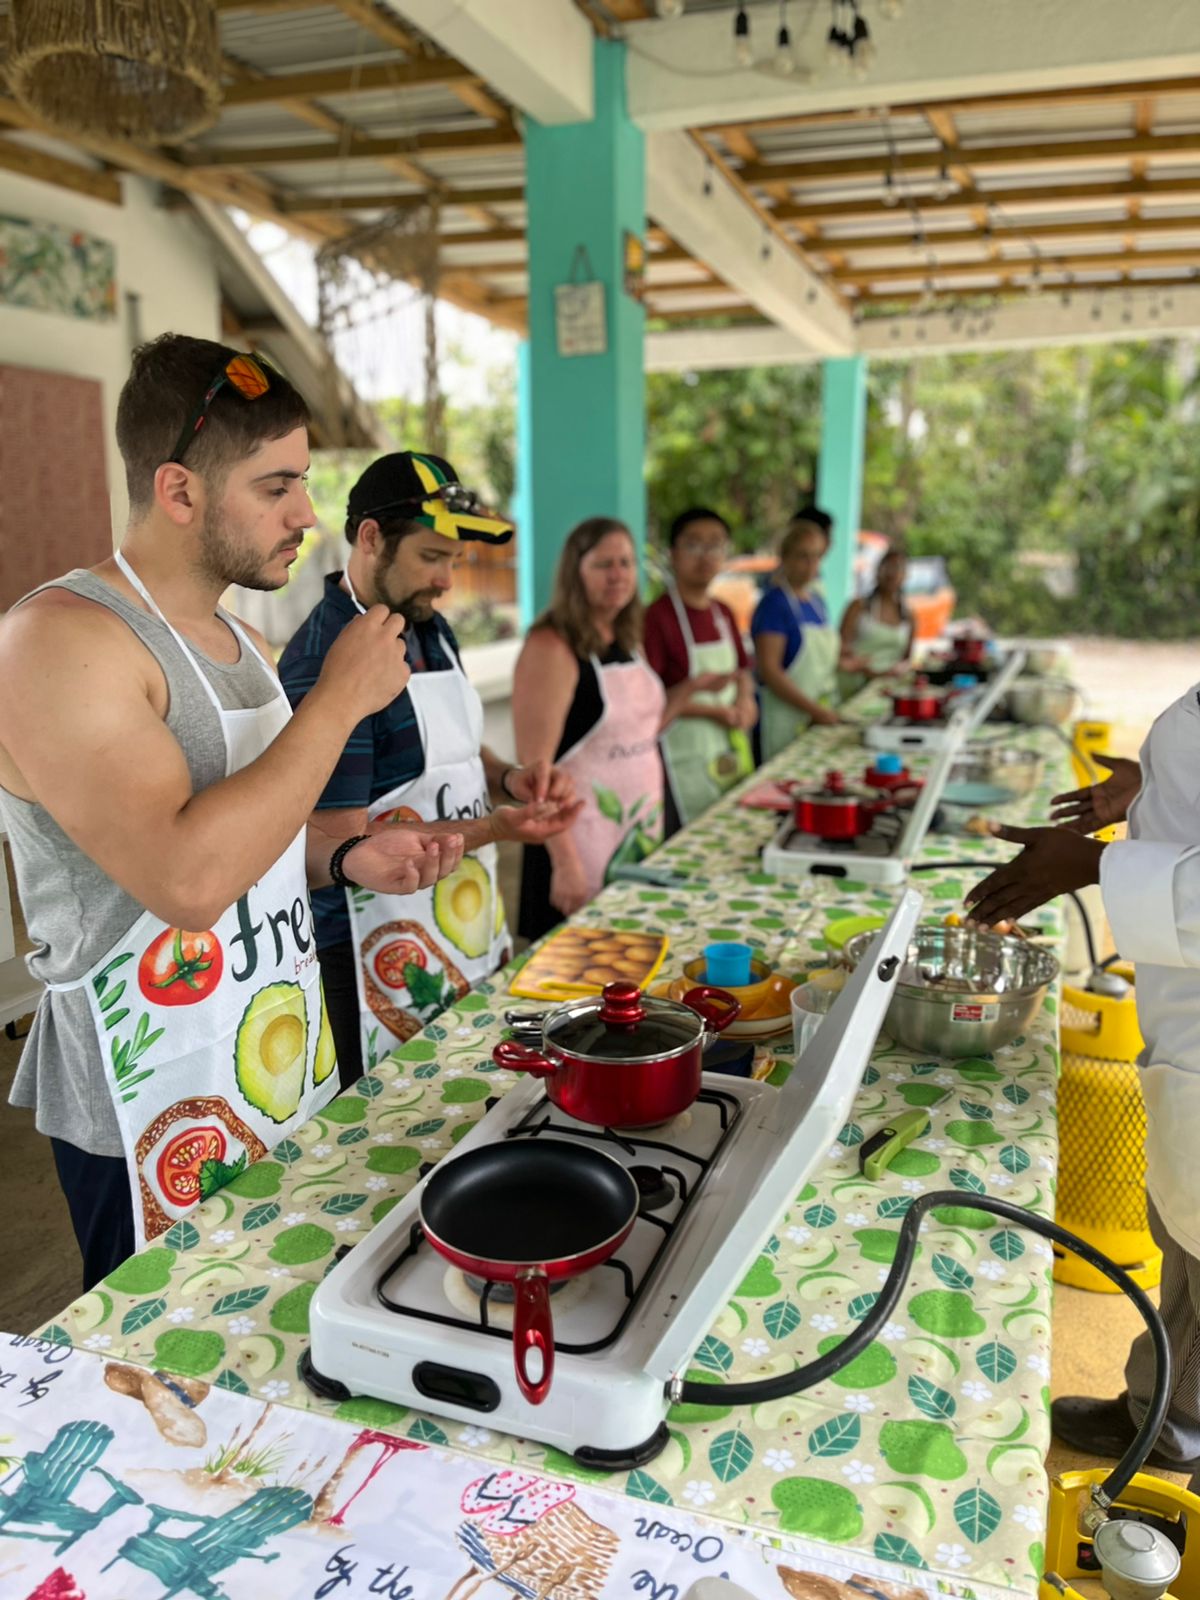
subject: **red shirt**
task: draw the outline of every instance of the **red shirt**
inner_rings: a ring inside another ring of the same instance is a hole
[[[644,637],[644,652],[649,663],[668,689],[688,678],[688,649],[671,596],[665,592],[649,606],[645,614]],[[721,601],[715,600],[703,609],[684,608],[696,644],[715,643],[722,638],[713,608],[719,608],[723,614],[736,649],[739,669],[745,670],[750,665],[732,611]]]

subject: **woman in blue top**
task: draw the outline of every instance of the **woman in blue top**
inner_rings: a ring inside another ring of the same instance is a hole
[[[780,567],[754,612],[751,627],[762,694],[761,733],[763,761],[773,758],[810,723],[835,724],[841,719],[827,704],[835,695],[840,642],[837,630],[831,626],[823,598],[813,590],[830,541],[829,518],[807,506],[792,519],[780,545]]]

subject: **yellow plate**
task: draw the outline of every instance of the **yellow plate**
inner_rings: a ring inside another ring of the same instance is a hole
[[[824,929],[824,937],[828,945],[837,950],[843,949],[849,940],[862,933],[878,930],[883,927],[886,919],[881,916],[856,916],[842,919],[832,922]]]

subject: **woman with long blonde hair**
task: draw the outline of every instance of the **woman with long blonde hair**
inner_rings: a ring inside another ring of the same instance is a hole
[[[728,675],[706,674],[666,689],[641,654],[643,609],[638,593],[638,561],[632,535],[622,521],[596,516],[580,523],[567,537],[560,556],[549,607],[532,625],[516,665],[512,693],[517,760],[524,765],[545,756],[571,775],[585,809],[572,827],[542,847],[525,847],[519,928],[527,938],[538,938],[593,898],[616,866],[643,858],[662,838],[663,782],[657,744],[659,734],[693,695],[722,686]]]

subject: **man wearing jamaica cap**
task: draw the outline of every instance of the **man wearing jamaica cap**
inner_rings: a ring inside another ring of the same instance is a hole
[[[411,679],[399,697],[356,727],[317,805],[315,825],[353,837],[394,825],[461,833],[468,853],[435,894],[422,891],[400,897],[365,892],[335,867],[333,887],[312,894],[318,950],[343,1087],[506,960],[509,941],[497,885],[496,840],[539,843],[570,826],[578,812],[569,778],[544,762],[527,768],[508,766],[482,743],[483,710],[464,674],[453,632],[434,604],[450,590],[465,540],[506,543],[515,531],[510,523],[481,504],[444,459],[427,453],[399,452],[382,457],[367,468],[349,493],[345,528],[350,550],[345,571],[327,576],[323,598],[289,643],[280,661],[280,674],[293,707],[315,686],[324,657],[343,628],[362,610],[381,603],[403,617]]]

